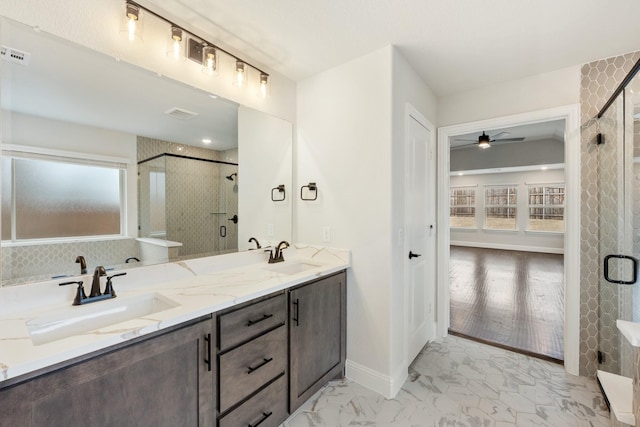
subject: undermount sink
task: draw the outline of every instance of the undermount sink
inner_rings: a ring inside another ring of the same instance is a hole
[[[300,273],[314,268],[320,267],[322,265],[301,261],[284,261],[284,262],[267,266],[265,269],[279,273],[288,275]]]
[[[27,321],[26,324],[28,328],[34,345],[41,345],[119,323],[177,307],[179,304],[157,293],[150,293],[133,297],[117,298],[76,307],[69,305],[68,308],[57,310]]]

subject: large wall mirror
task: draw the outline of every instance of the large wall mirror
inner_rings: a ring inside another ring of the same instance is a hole
[[[2,285],[81,274],[75,257],[83,255],[90,270],[99,264],[114,269],[250,249],[249,237],[272,241],[291,240],[291,207],[292,127],[291,123],[140,68],[0,16],[0,39],[5,53],[0,70],[2,136],[1,181]]]

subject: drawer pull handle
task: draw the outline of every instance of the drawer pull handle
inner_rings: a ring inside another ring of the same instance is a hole
[[[208,371],[211,371],[212,368],[211,363],[212,365],[211,348],[211,334],[206,334],[208,335],[205,335],[204,339],[207,344],[207,358],[204,359],[204,361],[207,365]]]
[[[272,359],[274,358],[264,358],[262,362],[256,366],[254,367],[248,367],[248,372],[246,373],[250,374],[255,371],[259,369],[274,360]]]
[[[250,320],[248,321],[246,326],[251,326],[261,322],[274,316],[272,315],[274,314],[266,314],[261,317],[261,318],[254,320]]]
[[[252,424],[248,424],[248,427],[256,427],[260,425],[262,423],[269,417],[271,416],[273,412],[269,412],[267,413],[263,412],[262,415],[261,419],[256,422],[257,423]]]
[[[299,326],[299,299],[294,299],[296,300],[292,303],[294,307],[293,321],[294,321],[296,326]]]

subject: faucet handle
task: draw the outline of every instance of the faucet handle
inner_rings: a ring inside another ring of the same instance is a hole
[[[87,297],[85,293],[83,285],[83,281],[79,280],[81,281],[71,281],[67,282],[59,283],[59,286],[63,286],[67,285],[76,284],[78,285],[76,294],[73,301],[72,305],[77,306],[77,305],[81,305],[83,300],[85,300]]]
[[[105,290],[103,294],[104,295],[111,295],[111,298],[115,298],[117,296],[114,289],[113,290],[112,280],[113,278],[126,275],[128,273],[125,272],[121,273],[115,274],[111,276],[107,276],[107,281],[105,286]]]
[[[269,255],[269,259],[268,263],[273,263],[274,261],[274,256],[273,249],[272,249],[269,247],[268,247],[264,249],[264,252],[267,253],[268,251]]]

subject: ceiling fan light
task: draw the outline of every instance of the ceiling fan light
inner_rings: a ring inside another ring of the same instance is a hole
[[[485,149],[490,147],[490,137],[483,132],[483,134],[479,136],[478,140],[478,144],[480,148]]]

